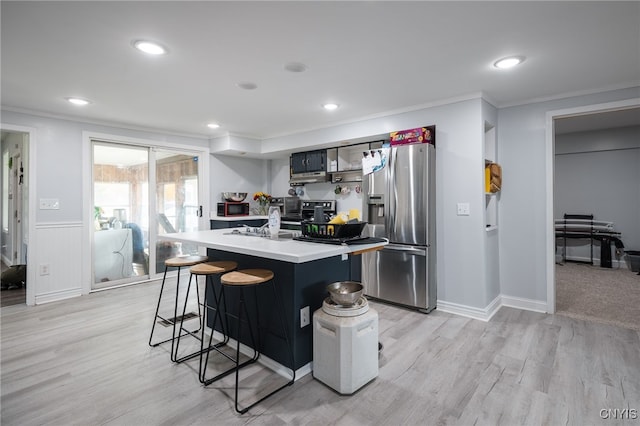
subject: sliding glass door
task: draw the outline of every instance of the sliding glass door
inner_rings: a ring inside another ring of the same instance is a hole
[[[169,233],[194,231],[199,229],[199,222],[201,214],[199,199],[199,177],[198,156],[190,155],[174,151],[157,149],[155,153],[155,179],[156,183],[155,200],[155,218],[157,222],[156,231],[158,235]],[[198,250],[197,246],[165,241],[160,240],[156,244],[155,270],[159,272],[164,271],[164,261],[169,258],[178,255],[196,254]]]
[[[93,191],[94,219],[93,254],[94,288],[102,288],[133,281],[149,276],[149,190],[149,148],[94,142],[93,149]]]
[[[158,236],[167,233],[199,230],[201,211],[199,200],[199,179],[198,155],[179,151],[139,146],[93,141],[93,201],[94,209],[93,254],[93,289],[104,288],[148,279],[164,272],[164,260],[171,257],[196,253],[199,248],[163,240]]]

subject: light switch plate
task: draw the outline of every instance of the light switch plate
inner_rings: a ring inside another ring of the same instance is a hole
[[[469,203],[458,203],[457,206],[457,215],[460,216],[469,216],[470,214],[470,207]]]
[[[39,208],[42,210],[58,210],[60,207],[59,203],[59,199],[49,199],[41,198],[39,201]]]

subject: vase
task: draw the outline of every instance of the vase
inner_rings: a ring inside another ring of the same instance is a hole
[[[260,203],[258,206],[257,211],[258,215],[267,215],[268,213],[269,206],[265,202],[265,204]]]

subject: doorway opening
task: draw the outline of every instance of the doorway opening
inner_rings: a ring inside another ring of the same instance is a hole
[[[553,288],[550,294],[557,314],[640,330],[640,290],[638,272],[631,269],[626,251],[640,249],[640,129],[640,106],[632,105],[560,113],[553,116],[553,216],[552,227],[555,239],[553,266]]]
[[[27,279],[28,219],[29,204],[28,199],[28,183],[29,133],[2,129],[1,134],[1,153],[2,163],[0,167],[0,173],[2,181],[2,196],[0,201],[2,215],[1,222],[1,268],[2,274],[0,300],[0,306],[7,306],[26,303],[27,289]]]

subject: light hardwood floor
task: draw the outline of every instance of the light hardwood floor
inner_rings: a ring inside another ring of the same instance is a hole
[[[152,349],[146,344],[159,286],[148,283],[34,307],[12,306],[1,309],[1,425],[238,425],[242,424],[375,425],[539,425],[640,424],[640,420],[601,419],[600,409],[634,410],[640,418],[640,335],[635,331],[557,316],[503,308],[487,323],[436,311],[426,315],[378,303],[371,304],[379,312],[380,341],[385,345],[380,357],[380,376],[352,396],[341,396],[308,375],[240,417],[232,408],[232,381],[226,379],[203,388],[197,380],[197,363],[171,364],[166,345]],[[263,369],[254,369],[253,382],[243,386],[242,393],[249,392],[254,384],[266,385]]]

